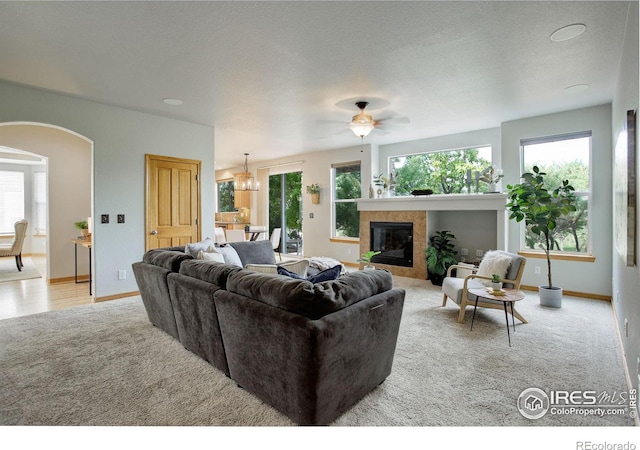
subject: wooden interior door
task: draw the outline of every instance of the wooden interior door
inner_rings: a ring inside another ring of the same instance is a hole
[[[146,155],[146,237],[145,242],[146,250],[172,246],[181,246],[191,242],[196,242],[200,241],[201,227],[199,223],[200,209],[200,175],[201,165],[200,161],[154,155]]]

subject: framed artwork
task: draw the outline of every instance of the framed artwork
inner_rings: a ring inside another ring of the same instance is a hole
[[[619,254],[625,262],[627,266],[632,267],[636,265],[636,246],[637,238],[636,234],[637,212],[636,153],[636,110],[629,110],[626,115],[625,122],[617,138],[615,150],[615,201],[616,247]]]

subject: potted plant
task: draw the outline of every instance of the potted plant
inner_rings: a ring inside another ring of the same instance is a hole
[[[534,166],[531,172],[524,173],[521,177],[523,181],[519,184],[507,186],[508,192],[508,202],[506,206],[511,213],[509,218],[514,219],[518,222],[524,221],[530,231],[535,234],[543,237],[543,248],[546,254],[548,285],[538,286],[541,306],[560,307],[562,298],[562,288],[553,286],[552,281],[551,260],[550,253],[553,234],[558,221],[576,210],[576,198],[574,194],[574,187],[570,185],[568,180],[563,180],[561,185],[550,191],[545,185],[545,173],[540,171],[539,167]]]
[[[84,221],[80,221],[74,222],[74,226],[81,231],[84,237],[86,238],[89,236],[88,223],[86,220],[82,220]]]
[[[386,177],[381,173],[373,176],[373,181],[375,185],[383,189],[378,189],[378,195],[381,195],[388,198],[395,189],[395,179],[393,173],[390,174],[389,177]]]
[[[456,237],[449,231],[446,230],[442,231],[436,231],[434,235],[429,238],[430,243],[426,250],[426,258],[428,277],[434,285],[441,286],[448,269],[448,267],[457,263],[455,256],[458,252],[454,250],[454,245],[452,242]]]
[[[497,184],[500,180],[504,176],[501,169],[495,169],[494,166],[489,166],[488,168],[484,169],[479,178],[479,181],[483,181],[489,185],[489,193],[497,193]]]
[[[367,252],[362,254],[360,258],[356,261],[364,263],[364,270],[375,270],[375,267],[371,264],[372,260],[373,257],[381,253],[380,251],[369,251]]]
[[[311,194],[312,204],[318,204],[320,203],[320,199],[319,195],[320,191],[320,187],[318,183],[316,183],[306,186],[306,193]]]
[[[492,274],[491,283],[491,284],[493,291],[500,291],[502,288],[503,284],[501,278],[499,274]]]

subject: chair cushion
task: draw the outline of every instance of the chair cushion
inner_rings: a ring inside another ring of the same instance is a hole
[[[459,305],[461,304],[463,287],[464,285],[464,279],[455,277],[446,277],[443,281],[442,290],[449,298],[453,300]],[[484,288],[484,286],[479,279],[469,279],[467,286],[468,289],[480,288]],[[470,301],[475,302],[476,296],[468,293],[467,299]]]

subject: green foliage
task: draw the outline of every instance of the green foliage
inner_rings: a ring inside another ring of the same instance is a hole
[[[492,274],[491,282],[492,281],[494,283],[499,283],[501,282],[501,278],[499,274]]]
[[[369,251],[367,252],[362,254],[360,258],[356,261],[361,262],[362,262],[366,265],[370,265],[373,257],[381,253],[380,251]]]
[[[74,222],[74,226],[78,229],[82,230],[83,229],[88,229],[88,222],[85,220],[82,221]]]
[[[410,195],[413,190],[432,189],[435,194],[442,194],[461,193],[466,186],[466,176],[467,170],[482,172],[484,168],[490,165],[490,161],[480,157],[477,148],[421,154],[407,156],[403,166],[394,168],[395,176],[395,192],[397,196]],[[481,192],[488,191],[487,185],[481,184],[479,188]],[[400,166],[400,157],[392,159],[393,164]],[[472,188],[475,189],[475,179]]]
[[[446,231],[437,231],[434,235],[430,237],[430,242],[426,252],[426,256],[427,268],[430,273],[438,275],[445,275],[449,266],[453,265],[457,263],[455,256],[458,252],[454,250],[455,246],[451,241],[455,239],[455,236],[450,231],[444,230]]]
[[[286,228],[287,236],[292,237],[301,233],[302,221],[301,205],[302,199],[302,172],[291,172],[285,174],[269,176],[269,229],[278,228]],[[283,177],[285,186],[284,207],[286,214],[286,220],[285,227],[282,226],[282,181]]]
[[[316,183],[306,186],[306,192],[309,194],[318,194],[320,191],[320,187],[318,183]]]
[[[359,214],[356,201],[343,202],[335,201],[335,213],[336,235],[340,237],[351,237],[355,238],[359,237]],[[336,199],[341,200],[358,199],[361,195],[361,176],[359,165],[342,168],[337,168],[335,176],[336,194]]]
[[[234,200],[235,194],[233,181],[227,181],[218,183],[218,212],[231,212],[235,211]]]
[[[533,166],[532,172],[527,172],[522,175],[522,183],[515,185],[508,185],[508,202],[506,206],[511,213],[510,218],[520,222],[524,220],[530,233],[541,238],[547,259],[548,273],[548,286],[552,288],[551,262],[550,252],[553,247],[554,235],[559,222],[577,210],[576,206],[577,200],[574,193],[574,187],[570,185],[568,180],[563,180],[559,186],[550,191],[545,182],[546,173],[541,171],[537,166]]]

